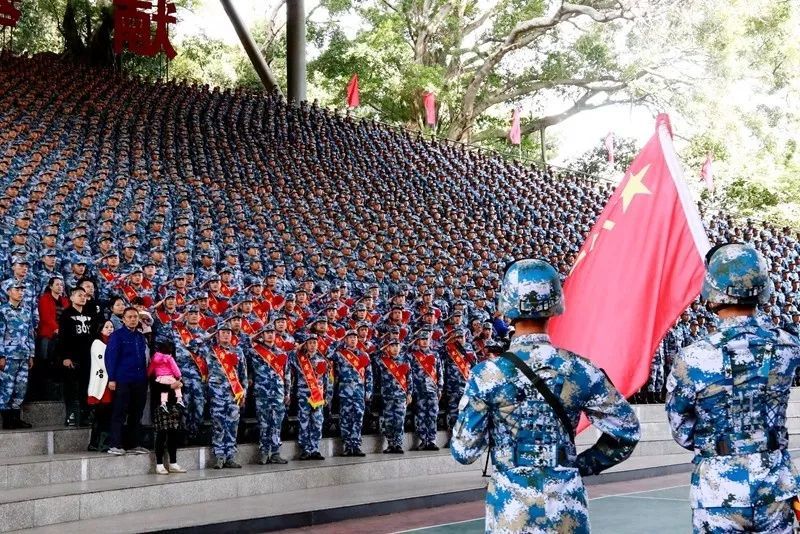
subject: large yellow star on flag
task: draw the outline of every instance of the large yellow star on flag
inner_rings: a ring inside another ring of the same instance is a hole
[[[643,194],[650,195],[653,193],[643,184],[643,179],[649,169],[650,163],[642,168],[639,172],[631,175],[622,192],[623,212],[626,212],[634,197],[638,194]]]

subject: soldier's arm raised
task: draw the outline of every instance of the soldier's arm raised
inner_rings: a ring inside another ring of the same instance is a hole
[[[597,474],[627,459],[633,451],[640,438],[640,425],[632,407],[616,389],[603,371],[586,361],[582,361],[582,369],[575,377],[576,381],[587,384],[586,394],[583,410],[592,424],[601,432],[601,436],[593,446],[578,455],[576,463],[581,475],[592,475]]]

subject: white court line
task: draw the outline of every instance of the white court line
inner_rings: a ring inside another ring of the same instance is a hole
[[[459,521],[451,522],[440,524],[427,526],[406,530],[394,532],[390,534],[397,534],[413,532],[454,525],[472,522],[486,519],[482,516],[477,518]]]
[[[686,487],[691,487],[685,484],[647,490],[644,490],[600,496],[588,499],[591,501],[615,497],[629,497],[633,499],[652,500],[660,500],[680,502],[688,502],[688,499],[682,499],[655,497],[637,496],[644,493],[648,493]],[[422,527],[406,530],[394,532],[390,534],[397,534],[415,532],[442,527],[484,520],[483,516],[477,518]]]
[[[690,485],[683,484],[685,485],[679,485],[662,488],[658,488],[649,490],[645,490],[607,495],[600,496],[588,499],[591,501],[609,498],[616,497],[622,497],[640,494],[673,489],[686,487],[690,487]]]

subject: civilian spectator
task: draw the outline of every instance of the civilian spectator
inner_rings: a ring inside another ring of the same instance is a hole
[[[57,353],[62,366],[66,415],[65,426],[81,426],[88,421],[88,407],[86,393],[88,389],[91,366],[91,346],[95,336],[97,326],[92,315],[86,313],[85,308],[87,297],[85,290],[81,286],[77,286],[70,291],[70,306],[62,313],[59,323],[59,333]]]
[[[56,365],[54,356],[57,345],[60,318],[64,310],[70,306],[70,301],[64,294],[65,287],[63,278],[59,276],[49,278],[45,290],[39,299],[38,305],[40,322],[39,322],[36,340],[36,355],[37,363],[36,370],[31,372],[30,389],[35,398],[43,399],[48,398],[47,389],[51,378],[54,378],[54,371],[60,369],[60,362]]]
[[[147,382],[146,339],[139,329],[139,311],[133,307],[129,307],[124,310],[123,319],[124,326],[111,334],[105,354],[105,359],[109,380],[108,386],[114,393],[112,413],[111,434],[109,453],[115,455],[125,455],[127,446],[132,454],[147,454],[149,451],[139,445],[141,420],[147,396]],[[123,427],[127,421],[127,430],[125,438],[123,440]]]
[[[108,387],[109,380],[105,362],[105,353],[110,336],[114,330],[113,322],[106,320],[103,324],[91,346],[90,352],[91,356],[91,376],[88,391],[88,405],[92,407],[94,416],[92,420],[92,427],[89,444],[87,448],[90,451],[108,452],[109,447],[108,443],[109,439],[113,393]]]

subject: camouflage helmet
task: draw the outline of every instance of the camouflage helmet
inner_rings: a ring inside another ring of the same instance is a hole
[[[506,270],[498,297],[498,311],[512,320],[519,319],[539,319],[560,315],[564,310],[563,294],[558,273],[551,265],[544,261],[532,259],[525,259],[513,263]]]
[[[749,245],[734,243],[722,245],[711,250],[707,258],[707,268],[701,293],[702,297],[711,303],[722,304],[763,304],[768,301],[773,290],[773,284],[769,277],[767,265],[762,255]]]

